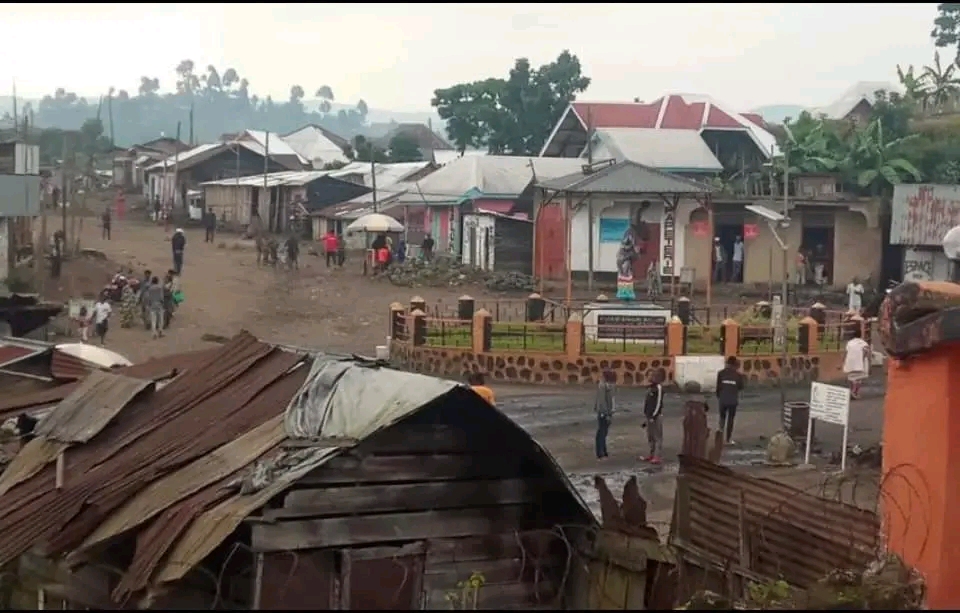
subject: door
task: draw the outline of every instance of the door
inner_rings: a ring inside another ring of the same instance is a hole
[[[340,581],[341,585],[341,610],[420,610],[421,606],[425,557],[422,543],[414,543],[403,547],[380,547],[361,549],[341,549]]]
[[[468,237],[468,244],[467,253],[468,263],[473,266],[480,269],[484,269],[483,262],[479,256],[477,243],[478,239],[477,232],[477,227],[474,223],[467,227]]]
[[[558,204],[553,204],[542,207],[535,221],[536,240],[535,245],[535,259],[533,266],[536,275],[548,280],[558,281],[565,279],[566,271],[566,235],[562,207]]]

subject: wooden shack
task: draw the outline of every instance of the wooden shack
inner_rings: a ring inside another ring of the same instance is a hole
[[[562,608],[562,596],[574,554],[571,545],[579,528],[594,527],[595,520],[551,457],[517,425],[466,388],[457,388],[401,421],[363,440],[345,442],[350,447],[306,475],[249,521],[257,565],[254,609],[505,609]]]

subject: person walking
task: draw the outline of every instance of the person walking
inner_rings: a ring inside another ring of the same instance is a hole
[[[144,304],[147,311],[152,336],[155,340],[163,335],[165,298],[164,288],[157,277],[155,276],[150,279],[150,284],[144,292]]]
[[[734,424],[740,393],[744,389],[745,379],[738,369],[739,363],[735,356],[730,356],[726,361],[726,366],[718,372],[716,383],[716,394],[719,406],[719,430],[724,433],[726,444],[731,445],[736,444],[732,437]]]
[[[651,383],[648,389],[644,404],[645,427],[647,431],[647,437],[650,451],[649,455],[641,459],[654,464],[660,464],[663,441],[663,428],[661,419],[662,415],[665,373],[662,368],[658,368],[651,377]]]
[[[426,234],[421,244],[421,252],[423,260],[427,262],[431,261],[433,257],[433,252],[435,244],[434,240],[430,234]]]
[[[732,262],[733,269],[732,270],[731,281],[735,283],[742,283],[744,252],[744,243],[741,236],[737,236],[733,245]]]
[[[845,357],[842,369],[851,385],[851,399],[858,399],[860,394],[862,382],[869,377],[870,356],[871,352],[869,344],[862,337],[861,327],[858,322],[853,324],[852,338],[847,341],[845,348]]]
[[[105,345],[105,338],[108,331],[108,321],[112,312],[112,308],[105,293],[101,293],[93,308],[93,315],[95,334],[100,340],[101,345]]]
[[[323,243],[325,254],[325,259],[326,267],[329,268],[337,262],[338,246],[338,238],[336,234],[333,230],[329,230],[323,237]]]
[[[173,269],[177,275],[180,275],[182,271],[184,253],[186,242],[185,234],[181,228],[177,228],[171,240],[173,259]]]
[[[615,409],[615,388],[616,376],[614,372],[609,370],[603,370],[602,378],[598,386],[595,399],[594,410],[597,416],[597,427],[595,443],[595,451],[597,459],[603,459],[608,457],[607,438]]]
[[[107,240],[111,240],[111,230],[112,222],[111,215],[110,211],[108,207],[104,212],[101,217],[102,231],[102,239]]]

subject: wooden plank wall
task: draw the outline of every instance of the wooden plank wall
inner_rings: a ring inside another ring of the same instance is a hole
[[[477,592],[477,608],[528,608],[555,604],[559,584],[567,574],[568,548],[557,526],[570,520],[572,499],[560,483],[547,478],[542,463],[530,456],[537,451],[515,433],[481,427],[472,428],[424,423],[394,426],[306,476],[285,496],[282,507],[267,509],[251,529],[254,550],[269,552],[338,549],[342,608],[450,609],[450,598],[463,597],[457,586],[478,571],[486,582]],[[474,609],[472,592],[466,596]],[[274,582],[280,580],[264,568]],[[289,599],[280,599],[289,608]]]

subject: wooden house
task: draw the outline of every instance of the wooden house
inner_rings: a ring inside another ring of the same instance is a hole
[[[481,210],[463,214],[463,234],[462,257],[463,263],[486,271],[532,273],[534,224],[532,220],[493,212]]]

